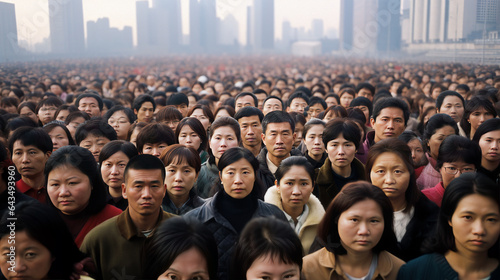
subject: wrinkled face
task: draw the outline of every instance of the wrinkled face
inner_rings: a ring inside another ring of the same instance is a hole
[[[407,144],[411,150],[412,154],[412,159],[415,166],[416,167],[418,167],[422,165],[423,164],[421,164],[424,158],[424,151],[421,143],[420,140],[416,139],[410,140]]]
[[[220,172],[220,176],[224,189],[227,194],[233,198],[238,199],[242,199],[249,195],[253,189],[254,184],[255,180],[255,172],[251,164],[245,159],[241,157],[241,159],[227,166]]]
[[[209,280],[209,276],[207,262],[204,256],[200,252],[199,250],[194,247],[178,255],[167,270],[162,274],[158,278],[158,280],[169,280],[176,279],[185,280],[183,279]]]
[[[80,171],[79,169],[72,166],[63,165],[54,169],[48,174],[47,183],[47,192],[54,206],[60,210],[64,215],[74,215],[82,212],[87,206],[89,202],[92,190],[92,186],[88,176]]]
[[[80,100],[79,103],[78,109],[81,111],[86,112],[91,117],[101,116],[101,111],[99,108],[99,104],[97,100],[95,98],[91,97],[85,97]]]
[[[462,102],[461,99],[456,96],[446,96],[444,99],[442,104],[438,111],[439,113],[443,113],[448,115],[452,117],[454,121],[458,123],[461,120],[464,113],[464,107]]]
[[[266,255],[258,258],[254,261],[246,273],[246,279],[253,280],[263,279],[276,280],[300,280],[300,270],[298,264],[289,264],[285,263],[276,257],[271,257],[270,255]]]
[[[173,196],[186,197],[189,193],[197,179],[197,176],[195,168],[191,166],[183,159],[180,163],[176,157],[170,164],[165,167],[166,173],[165,183],[167,186],[167,191],[169,196]]]
[[[283,123],[269,123],[267,126],[267,131],[262,135],[262,139],[265,144],[267,148],[269,153],[274,156],[280,158],[286,158],[290,153],[293,147],[294,141],[295,143],[296,134],[292,131],[291,126],[287,121]]]
[[[275,111],[282,111],[282,104],[279,100],[275,98],[271,98],[266,101],[263,106],[263,114],[266,115],[270,112]]]
[[[140,122],[144,122],[149,123],[153,118],[154,113],[153,104],[150,102],[144,102],[139,109],[140,110],[134,109],[134,112],[137,116],[137,121]]]
[[[379,155],[374,162],[370,172],[371,183],[383,190],[386,195],[390,199],[399,199],[405,196],[406,191],[409,185],[411,175],[404,161],[396,153],[386,152]]]
[[[69,140],[67,135],[63,128],[59,127],[55,127],[48,133],[52,141],[53,145],[53,151],[56,151],[58,148],[69,145]]]
[[[451,162],[444,162],[442,167],[441,167],[439,171],[441,175],[444,188],[445,188],[450,184],[453,179],[457,178],[462,174],[464,173],[475,172],[476,168],[475,168],[474,164],[467,163],[460,160],[461,161]]]
[[[120,151],[114,154],[110,157],[102,162],[100,167],[103,181],[110,187],[116,189],[120,188],[124,180],[124,171],[126,166],[129,161],[129,157]]]
[[[251,147],[255,147],[261,145],[262,141],[261,137],[262,131],[262,126],[258,115],[252,116],[239,118],[238,123],[240,124],[241,134],[242,141],[244,146]]]
[[[292,166],[289,171],[284,174],[279,183],[276,181],[276,186],[281,198],[282,203],[284,207],[285,211],[289,209],[303,209],[304,205],[307,203],[312,192],[314,187],[312,180],[309,174],[303,166]]]
[[[304,139],[304,144],[306,145],[308,153],[311,155],[317,156],[321,156],[325,151],[325,147],[322,139],[323,135],[323,132],[325,127],[322,125],[313,125],[307,132],[307,134]]]
[[[324,111],[324,110],[323,106],[319,103],[317,103],[309,107],[308,114],[309,114],[311,118],[317,118],[320,113]]]
[[[479,144],[481,148],[482,152],[482,158],[487,161],[497,163],[495,162],[500,162],[500,130],[496,130],[488,132],[482,135],[479,141]]]
[[[375,136],[374,141],[377,142],[384,139],[391,138],[397,138],[404,131],[406,127],[405,123],[403,110],[399,108],[393,107],[389,107],[382,109],[376,119],[371,118],[371,124],[375,131]]]
[[[161,174],[161,170],[156,169],[148,170],[143,170],[129,169],[125,182],[122,186],[122,194],[123,198],[127,199],[129,204],[129,209],[131,216],[137,217],[154,215],[158,213],[161,207],[162,202],[166,192],[166,186]]]
[[[99,155],[101,151],[105,144],[106,144],[111,141],[106,137],[89,134],[85,139],[81,141],[79,146],[89,150],[93,155],[97,163],[99,160]]]
[[[225,151],[233,147],[237,147],[239,145],[237,135],[236,137],[235,132],[231,127],[225,126],[216,129],[213,134],[209,141],[209,145],[213,155],[218,161],[222,155]]]
[[[108,120],[108,124],[113,127],[117,134],[118,139],[121,140],[126,140],[128,132],[130,128],[131,124],[129,119],[125,113],[124,111],[116,111]]]
[[[439,152],[439,148],[442,142],[447,137],[451,135],[455,135],[455,131],[453,127],[449,126],[445,126],[441,128],[436,130],[435,132],[430,138],[428,142],[428,146],[429,154],[430,154],[432,158],[437,159]]]
[[[24,177],[31,177],[36,176],[40,174],[44,171],[45,164],[52,152],[45,153],[39,149],[35,146],[31,145],[26,146],[22,144],[20,140],[18,140],[13,143],[12,160],[20,174]]]
[[[470,113],[468,120],[470,124],[472,129],[477,130],[478,127],[486,120],[494,118],[494,117],[490,112],[483,108],[480,108]]]
[[[190,147],[196,150],[198,150],[201,144],[201,139],[197,133],[188,125],[184,125],[180,131],[178,138],[179,144],[183,145],[187,147]]]
[[[287,109],[287,112],[296,112],[300,114],[303,114],[307,106],[307,102],[304,99],[300,98],[294,98]]]

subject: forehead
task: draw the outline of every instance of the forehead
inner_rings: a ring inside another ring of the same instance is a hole
[[[274,98],[272,98],[268,99],[265,103],[265,104],[276,105],[280,105],[281,107],[281,103],[278,99]]]
[[[95,98],[91,97],[86,97],[82,98],[79,102],[79,105],[86,104],[98,104],[98,102]]]
[[[443,101],[443,103],[462,103],[461,99],[459,97],[455,96],[446,96]]]
[[[136,181],[150,182],[153,181],[163,181],[162,178],[162,170],[158,169],[128,169],[125,175],[127,175],[127,182],[130,183]]]
[[[306,102],[303,98],[297,97],[298,98],[294,98],[291,103],[306,103]]]
[[[152,109],[153,105],[150,101],[146,101],[141,104],[141,108],[144,107],[149,107],[147,108],[151,107]]]
[[[22,142],[21,140],[16,140],[13,145],[13,149],[22,149],[29,150],[34,149],[38,151],[42,151],[39,148],[33,145],[29,145],[25,146]]]
[[[254,116],[249,116],[240,118],[238,121],[241,123],[254,122],[258,122],[260,125],[260,119],[258,115],[252,115]]]
[[[246,96],[241,96],[235,101],[244,102],[253,101],[253,97],[249,95],[244,95]]]
[[[281,122],[279,123],[269,123],[267,126],[267,131],[272,130],[291,130],[291,126],[290,123],[286,122]]]
[[[404,113],[402,109],[395,107],[389,107],[382,109],[379,114],[379,117],[386,116],[395,117],[399,117],[403,118],[404,117]]]

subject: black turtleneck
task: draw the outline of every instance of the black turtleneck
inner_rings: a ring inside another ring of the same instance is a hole
[[[216,205],[216,207],[223,217],[225,217],[234,228],[238,234],[242,231],[244,227],[251,219],[258,205],[257,198],[255,198],[251,195],[249,195],[244,198],[240,199],[236,199],[230,196],[222,189],[218,198]]]

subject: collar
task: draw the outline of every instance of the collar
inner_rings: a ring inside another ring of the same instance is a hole
[[[269,151],[266,155],[266,159],[268,167],[268,168],[271,172],[274,175],[276,172],[278,168],[279,167],[275,165],[269,158]]]
[[[128,240],[131,240],[134,236],[139,237],[145,238],[145,236],[140,232],[138,230],[131,218],[129,211],[129,210],[128,206],[125,211],[124,211],[118,216],[117,221],[117,225],[120,232],[123,237]],[[156,226],[152,229],[156,229],[156,228],[163,219],[167,218],[167,216],[162,212],[165,212],[161,209],[158,211],[160,211],[157,222],[155,225]]]
[[[283,212],[287,220],[295,231],[298,234],[305,223],[307,218],[308,218],[309,212],[309,207],[305,203],[303,210],[303,212],[297,217],[297,221],[296,225],[293,219],[289,214],[284,211]]]
[[[29,186],[26,182],[25,183],[23,179],[21,179],[17,181],[16,186],[19,190],[20,192],[25,193],[31,189],[32,189],[31,186]]]

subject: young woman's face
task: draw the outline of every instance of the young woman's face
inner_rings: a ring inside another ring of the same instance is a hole
[[[475,253],[486,253],[497,241],[500,234],[500,217],[499,206],[492,198],[477,194],[472,194],[462,198],[458,204],[449,223],[452,228],[453,234],[455,238],[455,243],[458,253],[464,252]]]
[[[300,270],[298,264],[287,264],[282,261],[279,258],[266,255],[258,258],[254,261],[246,273],[246,280],[259,280],[263,279],[276,280],[300,280]]]
[[[477,130],[478,127],[485,121],[494,117],[490,112],[483,108],[480,108],[470,113],[468,120],[470,124],[472,129]]]
[[[113,128],[116,132],[119,140],[126,140],[129,129],[131,125],[131,124],[128,117],[127,116],[124,111],[116,111],[108,120],[108,124],[113,127]]]
[[[309,174],[303,166],[299,166],[293,165],[284,175],[276,186],[281,198],[282,203],[285,209],[290,209],[303,208],[308,201],[314,187],[312,180]]]
[[[202,124],[204,127],[207,131],[211,124],[209,119],[204,113],[202,109],[195,109],[190,116],[191,117],[197,118]]]
[[[92,190],[89,178],[86,174],[82,173],[79,169],[72,166],[62,165],[49,172],[47,180],[47,191],[53,205],[66,215],[74,215],[79,213],[85,209],[89,203]]]
[[[341,243],[348,253],[361,252],[369,252],[377,245],[381,238],[384,230],[384,220],[381,207],[373,200],[369,199],[365,199],[365,200],[357,202],[341,214],[338,221],[338,230]]]
[[[201,144],[201,140],[198,134],[188,125],[184,125],[180,131],[178,138],[179,144],[183,145],[187,147],[190,147],[196,150],[198,150]]]
[[[442,167],[441,167],[439,171],[441,175],[444,188],[446,188],[450,183],[453,179],[458,178],[461,174],[465,173],[474,172],[476,169],[474,165],[475,164],[468,163],[461,161],[456,161],[454,162],[444,162]]]
[[[421,164],[424,158],[424,152],[423,147],[419,139],[414,139],[410,141],[407,144],[411,150],[412,154],[412,159],[415,167],[417,167],[421,166]]]
[[[216,129],[210,139],[210,146],[213,156],[218,160],[226,150],[233,147],[237,147],[239,143],[234,130],[228,126],[224,126]]]
[[[336,139],[329,141],[327,144],[326,150],[329,158],[333,166],[335,166],[339,168],[343,168],[351,164],[355,156],[357,150],[356,149],[355,143],[344,138],[343,135],[339,135]]]
[[[207,262],[205,258],[198,249],[194,248],[194,247],[178,255],[177,257],[166,271],[158,277],[158,280],[170,280],[174,279],[185,280],[191,279],[204,280],[209,280],[209,274],[208,269]]]
[[[60,127],[56,126],[48,133],[52,141],[53,145],[53,151],[55,151],[59,148],[69,145],[69,140],[67,135],[64,129]]]
[[[451,135],[455,135],[455,131],[453,127],[447,125],[441,128],[437,129],[433,135],[432,135],[428,141],[428,146],[429,154],[430,154],[432,158],[437,159],[439,152],[439,148],[441,144],[444,140],[447,137]]]
[[[480,137],[479,144],[481,148],[482,152],[482,156],[484,160],[491,162],[500,162],[500,130],[495,130],[484,134]]]
[[[165,183],[167,186],[167,191],[170,196],[174,196],[183,197],[188,195],[194,184],[196,182],[197,176],[195,168],[189,165],[186,160],[179,161],[176,157],[170,164],[165,167],[166,173]]]
[[[45,246],[29,236],[26,231],[17,231],[15,237],[15,272],[10,270],[11,265],[9,264],[10,258],[5,255],[10,253],[9,249],[12,245],[9,241],[11,240],[8,235],[4,236],[0,241],[1,254],[5,257],[0,263],[0,267],[3,275],[9,280],[14,279],[48,279],[48,273],[54,260],[51,255],[50,251]]]
[[[322,155],[325,151],[325,147],[322,139],[324,127],[323,125],[313,125],[307,132],[307,134],[304,139],[304,142],[307,148],[308,153],[313,155],[318,156]]]
[[[371,183],[383,190],[387,197],[392,200],[404,197],[410,182],[410,173],[404,161],[397,154],[390,152],[386,152],[379,155],[374,162],[370,172]]]
[[[220,173],[221,181],[223,185],[225,192],[232,197],[236,199],[240,199],[244,198],[250,194],[253,189],[254,184],[255,180],[255,172],[251,164],[245,159],[241,157],[241,159],[225,167]]]
[[[122,152],[123,151],[118,151],[107,159],[103,161],[100,167],[103,181],[110,187],[114,189],[121,189],[121,186],[124,181],[124,172],[125,168],[129,161],[129,157]]]
[[[229,113],[226,111],[228,110],[222,109],[220,110],[219,110],[215,117],[215,119],[217,119],[221,117],[231,117]]]
[[[350,107],[350,104],[354,98],[352,95],[345,93],[340,98],[340,105],[346,108]]]

